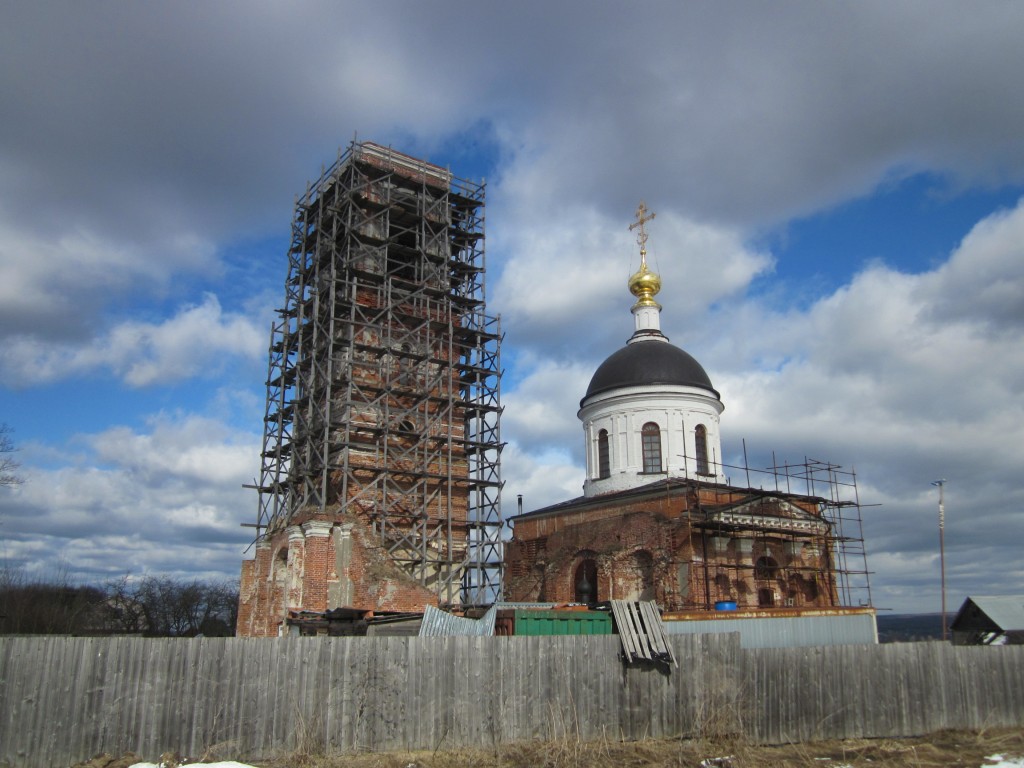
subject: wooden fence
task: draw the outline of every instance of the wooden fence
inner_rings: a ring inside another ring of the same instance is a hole
[[[0,767],[54,768],[104,752],[134,751],[151,759],[170,749],[196,758],[212,747],[220,754],[253,759],[296,749],[338,751],[441,748],[490,745],[533,739],[684,737],[736,733],[763,744],[835,737],[916,735],[940,729],[1024,725],[1024,647],[956,647],[935,643],[742,650],[735,635],[671,637],[680,668],[627,667],[619,660],[617,636],[542,637],[179,639],[27,637],[0,639]]]

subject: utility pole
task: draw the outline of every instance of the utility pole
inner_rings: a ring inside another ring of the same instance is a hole
[[[941,603],[942,625],[942,640],[947,641],[947,620],[946,597],[945,575],[944,552],[944,486],[947,481],[944,478],[930,483],[934,486],[938,486],[939,490],[939,501],[938,505],[939,517],[940,568],[941,580]]]

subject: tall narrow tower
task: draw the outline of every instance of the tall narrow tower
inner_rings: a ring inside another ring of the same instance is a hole
[[[271,332],[255,558],[243,564],[238,634],[277,634],[288,610],[321,611],[347,606],[377,610],[415,610],[425,605],[476,605],[494,601],[500,587],[500,324],[485,312],[484,185],[456,178],[447,170],[369,142],[353,142],[296,204],[283,306]]]

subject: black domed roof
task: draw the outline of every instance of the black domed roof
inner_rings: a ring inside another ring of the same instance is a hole
[[[698,387],[708,390],[718,398],[719,393],[713,388],[709,377],[701,365],[690,354],[664,341],[646,340],[629,344],[608,357],[596,370],[581,404],[594,395],[615,389],[648,385],[672,385]]]

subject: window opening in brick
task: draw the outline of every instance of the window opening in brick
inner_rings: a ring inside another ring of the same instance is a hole
[[[819,596],[819,592],[818,585],[813,577],[807,579],[803,579],[802,588],[802,593],[806,602],[813,602],[817,600]]]
[[[758,591],[758,603],[759,607],[773,607],[775,602],[774,597],[774,591],[770,588],[760,588]]]
[[[607,430],[602,429],[599,433],[598,438],[598,475],[599,479],[604,479],[610,477],[610,465],[609,442],[608,434]]]
[[[697,473],[706,475],[710,473],[709,469],[707,439],[707,431],[704,425],[698,425],[695,430],[695,453],[696,457]]]
[[[772,557],[766,556],[762,556],[756,561],[754,571],[755,579],[762,580],[770,580],[775,578],[778,572],[779,565]]]
[[[656,423],[649,422],[643,425],[641,434],[642,440],[643,473],[648,474],[662,473],[662,463],[660,429]]]

